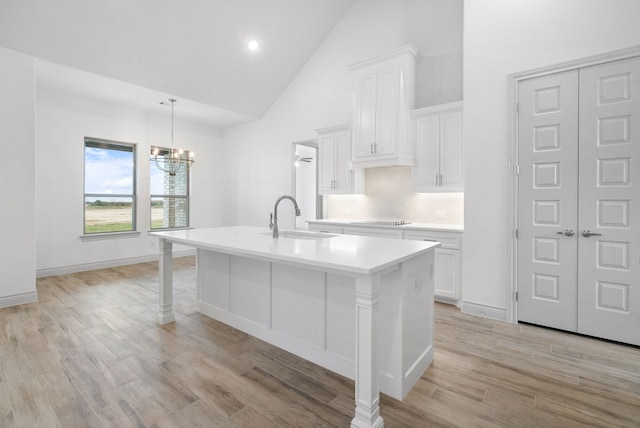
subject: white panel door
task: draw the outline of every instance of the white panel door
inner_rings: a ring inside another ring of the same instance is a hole
[[[518,160],[520,167],[518,182],[518,236],[517,258],[518,320],[575,332],[577,325],[577,254],[578,140],[578,75],[576,70],[523,81],[519,85],[519,147]]]
[[[579,150],[580,188],[579,208],[580,218],[578,292],[578,332],[585,334],[640,345],[640,206],[640,65],[640,58],[587,68],[580,70],[580,146]]]

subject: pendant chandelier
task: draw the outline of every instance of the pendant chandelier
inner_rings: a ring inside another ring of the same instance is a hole
[[[177,173],[190,169],[194,162],[194,156],[193,152],[187,152],[188,156],[184,156],[184,151],[181,149],[176,150],[174,147],[174,104],[178,101],[172,98],[167,101],[171,103],[171,148],[169,152],[161,154],[159,149],[157,147],[153,148],[151,160],[155,162],[157,168],[167,173],[171,176],[176,176]],[[167,104],[167,102],[162,102],[159,104]]]

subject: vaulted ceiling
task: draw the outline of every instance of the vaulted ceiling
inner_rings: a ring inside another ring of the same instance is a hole
[[[219,126],[227,126],[264,115],[354,1],[352,0],[57,0],[0,0],[0,46],[24,53],[42,60],[38,62],[38,82],[45,87],[70,90],[97,98],[128,99],[129,104],[155,102],[167,95],[186,99],[204,120]],[[253,39],[260,43],[256,51],[248,50],[247,43]]]

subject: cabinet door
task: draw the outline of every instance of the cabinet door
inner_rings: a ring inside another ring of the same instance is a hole
[[[416,152],[416,164],[413,171],[414,177],[414,183],[416,191],[421,191],[426,192],[433,191],[437,191],[439,168],[438,169],[439,157],[439,115],[433,115],[416,119],[415,124]]]
[[[395,154],[396,150],[398,134],[397,130],[400,111],[400,72],[399,68],[394,68],[379,73],[377,81],[377,92],[375,126],[374,155],[388,155]]]
[[[352,173],[350,169],[351,153],[351,133],[348,131],[344,131],[335,133],[335,154],[334,183],[333,189],[335,193],[350,193],[352,190]]]
[[[323,194],[328,193],[332,193],[334,176],[334,168],[336,156],[334,138],[333,134],[319,136],[319,152],[318,156],[319,160],[319,193]]]
[[[361,76],[356,81],[356,105],[354,129],[354,139],[353,158],[365,158],[373,156],[373,146],[376,137],[375,133],[376,115],[377,81],[377,73],[373,73]]]
[[[463,142],[462,133],[462,112],[445,113],[440,117],[440,142],[439,146],[440,174],[440,190],[453,191],[462,191],[463,187],[462,146]]]
[[[435,296],[442,297],[456,300],[460,299],[460,279],[459,275],[460,269],[460,251],[438,248],[435,251]]]

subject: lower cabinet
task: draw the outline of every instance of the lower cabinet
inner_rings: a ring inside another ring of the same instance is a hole
[[[445,301],[454,303],[461,299],[461,287],[462,283],[461,279],[462,265],[462,232],[454,232],[406,230],[404,233],[404,239],[416,240],[433,241],[441,242],[441,246],[435,250],[435,264],[436,268],[435,277],[435,295]]]
[[[457,304],[462,297],[462,238],[463,232],[417,229],[386,228],[382,227],[360,226],[352,224],[344,225],[313,223],[309,223],[309,230],[327,233],[342,233],[352,235],[368,236],[426,241],[436,241],[441,243],[441,247],[435,249],[435,299],[447,303]]]

